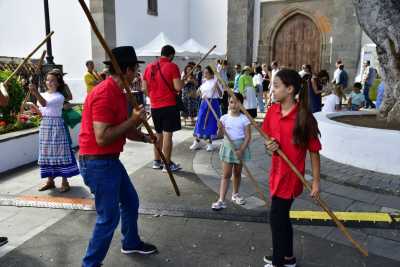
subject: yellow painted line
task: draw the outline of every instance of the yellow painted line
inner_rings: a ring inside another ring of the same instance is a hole
[[[388,213],[368,212],[333,212],[338,218],[339,220],[346,221],[369,222],[379,222],[392,223],[393,221],[392,217]],[[332,220],[326,212],[318,211],[290,211],[290,218],[300,220]]]
[[[394,221],[396,222],[400,222],[400,215],[397,215],[393,217]]]

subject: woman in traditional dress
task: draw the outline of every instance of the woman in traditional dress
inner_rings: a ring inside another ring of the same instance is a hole
[[[185,75],[184,76],[185,80],[184,81],[184,86],[182,90],[182,101],[184,105],[185,109],[182,112],[182,116],[184,119],[184,123],[186,127],[188,119],[190,119],[189,124],[190,126],[194,126],[195,122],[195,118],[197,115],[198,106],[197,83],[194,74],[187,75],[192,71],[192,67],[191,65],[187,65],[184,70]]]
[[[256,91],[253,84],[253,80],[251,76],[250,75],[251,69],[249,66],[245,66],[242,71],[242,74],[239,79],[239,93],[243,95],[244,101],[244,107],[247,111],[253,118],[257,118],[257,100]]]
[[[218,129],[217,122],[210,109],[205,99],[208,99],[219,118],[221,116],[221,112],[219,102],[219,100],[222,96],[223,92],[223,88],[218,82],[217,78],[215,78],[214,73],[211,67],[207,66],[204,70],[204,74],[205,80],[199,89],[202,99],[194,132],[195,139],[194,142],[190,148],[192,150],[196,150],[202,148],[201,139],[209,141],[206,151],[213,151],[212,140],[216,138]]]
[[[79,170],[73,153],[71,147],[71,142],[62,118],[62,111],[65,98],[64,93],[65,84],[61,73],[56,70],[50,70],[46,76],[46,83],[47,91],[42,94],[39,93],[36,86],[30,84],[30,89],[40,104],[39,109],[42,116],[42,120],[39,130],[39,156],[38,163],[40,168],[41,178],[47,178],[47,182],[38,191],[43,191],[55,188],[54,178],[58,177],[62,177],[62,182],[60,192],[66,192],[70,190],[68,178],[79,174]]]

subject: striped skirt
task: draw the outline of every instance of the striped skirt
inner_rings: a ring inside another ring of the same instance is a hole
[[[240,145],[244,142],[244,139],[233,140],[234,146],[236,147],[233,147],[229,141],[225,139],[224,140],[224,141],[220,148],[219,154],[220,160],[225,162],[228,163],[232,163],[239,164],[240,162],[235,153],[235,149],[239,149]],[[245,161],[249,161],[251,157],[250,156],[250,151],[248,147],[247,147],[244,152],[242,156],[242,160]]]
[[[60,117],[43,117],[41,123],[39,130],[39,156],[38,163],[40,168],[41,178],[54,177],[63,177],[68,178],[79,174],[78,166],[74,155],[71,148],[71,141],[69,137],[68,129],[65,125],[63,119]]]
[[[209,109],[206,101],[202,100],[199,110],[195,128],[194,132],[194,136],[203,139],[215,139],[217,135],[218,126],[215,118],[211,110],[209,112],[208,109]],[[219,101],[219,99],[209,99],[212,106],[219,118],[221,115],[221,111]]]

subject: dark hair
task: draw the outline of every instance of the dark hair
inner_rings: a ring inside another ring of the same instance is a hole
[[[370,65],[370,60],[366,60],[365,63],[368,65]]]
[[[193,67],[196,66],[196,63],[192,61],[191,61],[186,64]]]
[[[88,65],[92,63],[93,65],[94,63],[94,61],[92,60],[87,60],[85,64],[87,68],[88,66]]]
[[[240,64],[236,64],[235,67],[235,69],[240,69],[241,71],[241,65]]]
[[[222,65],[227,66],[228,65],[228,61],[227,60],[223,60]]]
[[[212,69],[210,65],[209,65],[204,68],[212,75],[214,75],[214,71]]]
[[[310,139],[319,137],[320,133],[317,122],[313,115],[309,109],[308,104],[308,96],[307,83],[303,82],[300,76],[297,71],[290,69],[281,69],[276,75],[282,82],[286,86],[293,86],[294,90],[294,96],[299,95],[299,109],[297,114],[295,126],[293,130],[293,135],[294,143],[299,146],[305,148],[308,144]]]
[[[49,71],[48,71],[46,75],[46,80],[48,75],[52,75],[56,77],[58,83],[57,92],[59,92],[64,95],[65,94],[64,90],[65,84],[62,73],[57,69],[53,69]]]
[[[161,52],[161,56],[167,57],[172,56],[176,55],[175,54],[175,49],[170,45],[166,45],[162,47]]]
[[[354,83],[353,87],[356,88],[360,89],[361,91],[362,87],[362,84],[359,82],[355,82],[357,83]]]
[[[317,74],[319,75],[317,75],[319,79],[326,78],[327,78],[328,81],[329,79],[329,72],[328,74],[327,70],[322,70]]]
[[[341,64],[339,67],[340,70],[343,70],[344,68],[344,64]]]
[[[255,73],[260,74],[262,74],[262,67],[261,66],[257,66],[255,69]]]
[[[271,65],[276,66],[274,65],[278,66],[278,61],[272,61]]]
[[[242,104],[243,104],[244,100],[243,95],[237,92],[235,92],[234,95],[238,101]]]
[[[336,64],[341,65],[342,64],[342,60],[338,60],[337,59]]]
[[[305,69],[309,71],[311,74],[312,72],[312,66],[310,64],[306,64],[305,67]]]
[[[125,74],[127,72],[128,68],[132,70],[135,70],[138,66],[138,64],[136,63],[130,63],[126,64],[122,63],[119,63],[119,66],[123,74]],[[108,66],[109,73],[112,75],[118,74],[117,73],[112,64]]]

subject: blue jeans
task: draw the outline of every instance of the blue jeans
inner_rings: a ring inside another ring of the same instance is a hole
[[[258,104],[258,108],[260,112],[264,112],[265,110],[265,106],[263,101],[264,99],[262,86],[258,85],[257,84],[256,91]]]
[[[363,91],[363,93],[365,97],[365,107],[367,108],[372,107],[370,108],[375,108],[375,106],[371,99],[370,100],[369,92],[371,85],[372,84],[364,84]]]
[[[106,255],[108,250],[115,230],[121,217],[122,247],[129,250],[137,247],[141,241],[138,232],[137,221],[138,217],[139,199],[134,187],[122,163],[117,159],[106,159],[102,160],[79,160],[81,173],[85,183],[90,189],[95,196],[96,214],[97,212],[96,222],[92,236],[83,261],[83,267],[95,267],[100,266]]]

